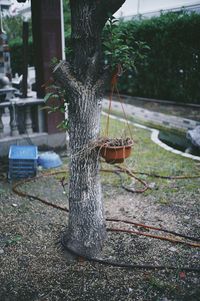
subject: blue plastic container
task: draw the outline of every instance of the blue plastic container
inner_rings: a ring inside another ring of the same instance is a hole
[[[38,165],[42,166],[45,169],[55,168],[61,166],[62,164],[62,162],[59,156],[59,155],[52,151],[47,151],[49,152],[46,152],[39,154],[38,161]]]
[[[8,175],[10,179],[18,179],[32,177],[36,176],[37,171],[37,167],[38,151],[37,146],[24,146],[12,145],[11,147],[10,145],[9,156],[9,175]]]

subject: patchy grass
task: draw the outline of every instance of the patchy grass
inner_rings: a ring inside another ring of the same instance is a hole
[[[200,162],[185,158],[179,155],[174,154],[162,148],[158,145],[151,141],[150,137],[151,133],[149,131],[145,130],[132,126],[130,126],[131,130],[131,134],[135,142],[133,148],[131,157],[126,160],[126,166],[137,174],[143,173],[147,173],[150,175],[173,176],[177,177],[180,176],[193,176],[200,175]],[[192,179],[172,180],[171,181],[162,179],[161,180],[154,177],[148,177],[157,183],[162,183],[162,191],[173,193],[173,190],[184,188],[185,192],[191,191],[195,191],[199,192],[198,184],[200,183],[200,178],[194,179],[193,177]],[[110,135],[113,137],[121,137],[122,133],[126,130],[128,137],[130,134],[127,130],[127,125],[123,123],[112,119],[110,127]],[[147,179],[147,175],[140,175],[140,179]],[[103,117],[103,125],[105,122],[105,117]]]

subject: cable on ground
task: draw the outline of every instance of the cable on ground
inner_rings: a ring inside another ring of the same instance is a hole
[[[125,220],[121,219],[107,218],[106,221],[111,222],[123,223],[146,229],[150,229],[152,230],[159,231],[171,234],[175,236],[183,238],[189,240],[196,241],[195,243],[184,240],[179,239],[165,236],[156,235],[148,233],[141,231],[129,230],[118,228],[107,228],[107,231],[114,232],[120,232],[129,234],[134,235],[140,235],[157,239],[168,241],[174,243],[178,243],[186,245],[192,247],[196,247],[200,248],[200,244],[196,242],[200,240],[199,238],[191,237],[187,235],[177,233],[169,230],[143,224]],[[179,269],[183,271],[200,272],[200,268],[187,267],[183,267],[179,268],[171,266],[142,265],[121,263],[102,259],[84,257],[85,259],[102,264],[131,269],[151,269],[149,270],[157,269],[161,270],[165,269],[174,270]],[[57,171],[59,172],[47,173],[35,178],[26,179],[17,183],[13,187],[13,192],[20,196],[24,197],[28,197],[33,199],[38,200],[46,205],[50,206],[57,209],[67,212],[69,212],[68,208],[58,205],[52,203],[47,200],[43,199],[44,198],[37,197],[28,193],[21,191],[18,187],[26,183],[43,177],[52,176],[64,173],[67,171]],[[69,249],[64,242],[63,237],[60,242],[64,248],[71,253],[79,257],[83,257],[82,255]],[[121,172],[126,172],[129,176],[134,176],[131,171],[125,169],[118,166],[117,175]],[[104,170],[102,171],[111,172],[110,170]],[[135,190],[130,192],[139,192]],[[116,173],[116,169],[112,171]]]

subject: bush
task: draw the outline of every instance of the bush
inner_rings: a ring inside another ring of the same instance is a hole
[[[199,37],[200,19],[200,15],[196,14],[178,13],[168,13],[157,18],[153,18],[148,20],[138,21],[121,22],[118,27],[119,32],[128,32],[127,41],[128,44],[134,35],[135,40],[144,42],[150,47],[150,51],[147,52],[145,60],[141,61],[137,64],[137,72],[127,72],[121,79],[119,85],[120,91],[124,93],[136,96],[171,100],[179,102],[183,102],[200,103],[200,41]]]
[[[23,49],[22,40],[19,38],[10,42],[9,45],[11,58],[11,62],[12,74],[14,75],[15,73],[22,74],[23,70]],[[29,66],[34,66],[34,52],[32,39],[29,40],[28,58],[28,62]]]

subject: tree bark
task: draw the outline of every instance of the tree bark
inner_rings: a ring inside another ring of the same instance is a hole
[[[101,190],[99,175],[98,151],[91,146],[92,142],[98,137],[100,120],[100,105],[95,93],[86,87],[85,87],[81,94],[74,101],[77,105],[69,104],[69,123],[70,127],[69,131],[70,141],[70,151],[71,155],[70,172],[69,201],[69,217],[68,232],[66,237],[68,247],[76,251],[78,250],[80,254],[87,256],[96,256],[101,250],[106,234],[105,223],[103,209]]]
[[[53,73],[55,78],[66,91],[68,95],[69,102],[68,109],[69,117],[70,161],[69,205],[69,221],[67,230],[64,236],[65,245],[70,249],[84,256],[91,257],[97,256],[100,252],[106,237],[106,231],[104,214],[99,173],[98,150],[89,146],[98,138],[100,127],[101,97],[104,83],[102,54],[101,45],[101,34],[105,23],[110,13],[114,13],[126,0],[70,0],[72,23],[72,40],[74,53],[73,64],[71,65],[66,62],[60,62],[55,68]]]

